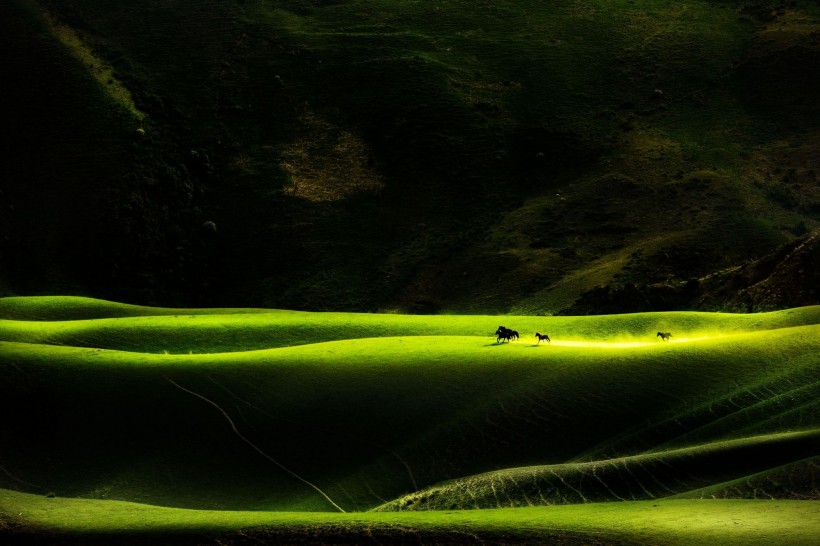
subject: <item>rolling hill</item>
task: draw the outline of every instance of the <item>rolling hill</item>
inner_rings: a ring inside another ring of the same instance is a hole
[[[0,3],[0,111],[6,143],[0,152],[0,510],[0,544],[30,545],[473,544],[810,546],[820,535],[820,184],[820,3],[808,0],[492,0],[140,0],[5,0]],[[493,333],[502,323],[522,335],[504,343]]]
[[[210,541],[360,542],[366,534],[400,542],[480,541],[520,543],[562,539],[568,544],[678,543],[799,544],[817,530],[818,499],[820,307],[808,307],[751,315],[684,312],[578,317],[491,316],[433,316],[295,312],[279,310],[156,309],[81,298],[0,298],[0,404],[7,419],[0,463],[0,532],[23,541],[149,543],[170,539],[182,544]],[[493,333],[500,322],[521,331],[521,339],[498,344]],[[548,332],[553,342],[537,344],[534,331]],[[660,329],[674,333],[668,343],[654,335]],[[743,525],[727,531],[726,517]]]

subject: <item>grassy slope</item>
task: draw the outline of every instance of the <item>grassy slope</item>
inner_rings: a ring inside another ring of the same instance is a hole
[[[245,308],[241,309],[202,309],[164,308],[133,305],[77,296],[46,296],[42,297],[10,297],[0,298],[0,318],[7,320],[38,321],[60,321],[149,316],[217,314],[271,312],[266,309],[258,310]]]
[[[336,544],[376,540],[392,543],[492,543],[589,545],[604,544],[725,544],[790,545],[811,543],[820,531],[817,503],[786,501],[692,501],[630,502],[538,508],[505,509],[430,513],[376,513],[338,514],[207,511],[196,511],[156,507],[123,502],[51,498],[0,490],[0,532],[10,529],[8,516],[16,511],[25,515],[15,520],[38,530],[28,535],[29,543],[58,536],[61,544],[155,544],[157,540],[173,540],[175,544],[200,544],[205,540],[223,543],[301,543],[307,539],[325,544]]]
[[[709,486],[669,498],[720,498],[773,499],[777,498],[798,500],[817,499],[820,494],[820,484],[818,480],[817,466],[820,461],[820,456],[815,456],[810,458],[741,479]]]
[[[770,477],[780,455],[789,452],[789,458],[814,457],[820,444],[820,430],[807,432],[759,436],[681,449],[666,450],[622,458],[589,462],[507,469],[450,481],[403,497],[376,508],[381,511],[477,509],[655,499],[673,496],[678,487],[691,487],[694,482],[701,481],[721,484],[713,487],[715,497],[722,491],[730,491],[731,485],[723,482],[722,475],[745,475],[734,482],[747,482],[755,467],[766,469],[758,482]],[[818,485],[813,474],[788,474],[791,479],[785,491],[769,486],[771,491],[797,498],[815,496]],[[702,498],[711,493],[705,488],[694,494],[690,492],[678,495],[684,498]],[[804,471],[811,468],[802,463],[793,465]],[[772,498],[761,492],[757,498]]]
[[[816,500],[815,468],[818,449],[818,308],[805,308],[755,315],[664,313],[597,317],[417,316],[231,310],[233,314],[146,308],[75,298],[0,299],[2,314],[31,320],[2,320],[0,348],[0,410],[15,417],[5,424],[0,481],[0,532],[22,540],[143,544],[172,538],[178,545],[214,537],[240,544],[248,540],[360,540],[363,532],[392,541],[464,541],[599,543],[799,543],[814,533],[816,503],[665,500],[669,496],[750,498],[762,491],[778,498]],[[537,347],[530,338],[499,346],[489,335],[499,321],[523,331],[548,326],[554,343]],[[290,472],[317,486],[346,510],[364,511],[390,501],[402,514],[333,515],[329,501]],[[219,511],[188,511],[112,502],[116,500]],[[217,351],[209,354],[161,354],[165,347]],[[663,343],[652,336],[660,328],[674,330],[676,342]],[[515,510],[452,511],[452,508],[515,506]],[[578,506],[525,508],[530,505],[580,502]],[[413,515],[408,508],[444,508]],[[582,503],[626,499],[652,502]]]
[[[550,318],[554,325],[574,326],[575,345],[553,332],[554,344],[538,347],[530,340],[498,345],[487,335],[502,319],[515,328],[524,317],[423,317],[286,313],[219,316],[156,317],[166,338],[139,327],[147,318],[104,319],[108,334],[92,320],[84,336],[59,334],[59,326],[76,327],[77,321],[18,323],[17,336],[36,336],[36,344],[1,341],[4,410],[25,417],[8,424],[3,484],[72,496],[137,500],[177,506],[327,510],[327,502],[237,439],[223,415],[211,405],[176,387],[171,381],[217,403],[256,446],[320,486],[347,509],[365,509],[436,482],[493,470],[539,464],[579,463],[654,452],[661,462],[672,450],[745,437],[762,466],[718,464],[723,449],[707,448],[705,459],[721,469],[716,475],[698,468],[675,484],[661,480],[671,493],[682,493],[716,480],[723,482],[811,456],[802,442],[776,450],[767,435],[817,428],[818,330],[815,307],[759,315],[658,314],[602,317]],[[178,350],[220,336],[211,346],[222,351],[262,346],[273,333],[308,345],[218,354],[157,354],[176,326]],[[730,336],[664,344],[652,337],[659,321],[713,332],[718,322],[736,331]],[[93,347],[102,339],[131,343],[129,352]],[[207,318],[232,326],[221,332],[210,323],[204,334],[192,326]],[[599,343],[646,333],[647,344]],[[368,337],[327,342],[345,331]],[[91,347],[47,345],[43,342],[87,344]],[[533,328],[548,319],[531,317]]]
[[[598,341],[628,343],[654,342],[657,330],[673,331],[673,340],[694,339],[719,335],[815,324],[820,321],[820,306],[755,315],[678,312],[674,313],[639,313],[623,316],[574,317],[490,316],[414,316],[390,314],[313,313],[257,309],[173,309],[134,306],[85,298],[59,297],[0,298],[0,340],[100,348],[153,353],[208,353],[242,351],[357,338],[396,336],[445,335],[492,337],[499,321],[521,332],[523,342],[534,340],[534,332],[549,333],[556,343],[594,343]]]
[[[17,190],[3,188],[16,211],[6,231],[15,235],[4,245],[15,265],[8,287],[54,287],[62,275],[96,293],[127,293],[128,301],[242,301],[272,307],[363,310],[392,309],[541,313],[564,308],[580,293],[599,284],[692,277],[766,252],[779,242],[818,225],[816,96],[818,6],[799,1],[770,24],[740,9],[742,2],[654,0],[650,2],[435,2],[415,3],[375,0],[348,2],[151,0],[127,9],[110,2],[41,0],[57,20],[70,26],[100,64],[110,65],[145,113],[145,138],[135,137],[133,120],[100,90],[87,63],[62,59],[72,73],[54,84],[69,93],[69,107],[89,96],[96,116],[38,110],[39,99],[8,105],[21,132],[13,177],[24,188],[43,178],[61,192],[26,202]],[[89,153],[76,154],[68,141],[54,143],[66,169],[51,168],[36,136],[75,118],[86,121]],[[104,251],[81,264],[100,263],[115,279],[92,283],[64,269],[74,250],[90,241],[94,226],[106,226]],[[78,241],[67,246],[59,229],[40,234],[38,224],[75,225],[75,210],[60,205],[102,199]],[[22,21],[8,36],[28,36],[37,23],[46,42],[50,35],[30,0],[16,0],[3,7]],[[54,39],[51,51],[14,47],[14,76],[48,64],[61,51]],[[117,155],[129,176],[116,178],[102,158]],[[33,259],[49,264],[51,278]],[[113,130],[105,117],[122,118]],[[103,194],[88,179],[109,189]]]

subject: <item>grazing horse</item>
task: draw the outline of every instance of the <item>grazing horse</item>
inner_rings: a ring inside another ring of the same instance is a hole
[[[669,332],[657,332],[656,338],[657,337],[661,337],[662,341],[668,341],[672,336],[673,335]]]
[[[543,334],[543,335],[537,332],[536,332],[535,336],[536,336],[538,340],[539,345],[541,341],[546,340],[549,344],[551,341],[549,337],[548,334]]]
[[[503,326],[499,326],[499,327],[495,333],[497,337],[497,343],[503,341],[501,340],[511,341],[513,338],[518,339],[518,332],[507,328]]]

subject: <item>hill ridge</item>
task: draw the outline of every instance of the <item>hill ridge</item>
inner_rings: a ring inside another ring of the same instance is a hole
[[[787,432],[712,443],[616,458],[584,462],[511,468],[460,478],[410,494],[376,507],[375,511],[477,509],[600,502],[648,500],[687,495],[695,488],[687,489],[692,478],[688,466],[697,467],[703,464],[695,461],[699,456],[707,459],[712,475],[700,474],[695,480],[741,481],[751,475],[765,476],[766,471],[810,458],[815,458],[820,444],[820,427],[811,430]],[[667,471],[678,480],[677,491],[670,487],[671,481],[660,479]],[[789,450],[789,455],[780,461],[768,449],[778,452],[782,449]],[[731,480],[721,480],[718,475],[734,475]]]

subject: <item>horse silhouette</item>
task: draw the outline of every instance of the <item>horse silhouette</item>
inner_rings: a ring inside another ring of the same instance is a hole
[[[657,332],[656,338],[657,337],[661,337],[662,341],[668,341],[672,336],[673,335],[669,332]]]
[[[497,337],[497,343],[504,340],[509,341],[519,338],[519,333],[516,331],[507,328],[503,326],[499,326],[499,327],[495,333]]]
[[[537,332],[536,332],[535,336],[539,339],[538,340],[539,345],[541,341],[546,340],[549,344],[551,341],[549,337],[548,334],[543,334],[543,335]]]

